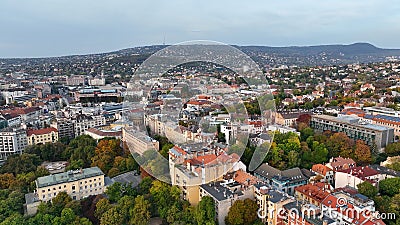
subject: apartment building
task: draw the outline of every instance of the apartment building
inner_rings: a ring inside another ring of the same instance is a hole
[[[49,126],[53,127],[58,130],[58,133],[59,139],[65,138],[72,139],[75,137],[75,125],[73,120],[65,118],[56,118],[58,119]]]
[[[7,157],[14,154],[21,154],[28,144],[26,131],[21,129],[6,128],[0,131],[0,164],[5,162],[4,161],[8,158]]]
[[[271,166],[267,164],[263,164],[254,171],[254,175],[261,180],[265,182],[273,188],[286,193],[293,195],[296,187],[302,185],[307,184],[310,177],[305,172],[298,168],[294,168],[282,171]]]
[[[280,212],[283,208],[284,205],[294,201],[294,198],[283,192],[273,189],[267,185],[263,183],[258,183],[254,185],[254,195],[259,209],[258,213],[261,217],[262,223],[272,225],[277,225]]]
[[[334,171],[343,170],[356,167],[356,163],[353,159],[349,158],[345,158],[338,156],[340,157],[331,158],[327,164],[324,166],[326,166]]]
[[[88,81],[89,85],[92,86],[104,86],[106,82],[104,77],[102,75],[101,77],[97,77],[89,78]]]
[[[325,165],[321,164],[314,164],[311,169],[311,171],[315,173],[318,177],[318,175],[323,178],[319,181],[330,183],[328,184],[333,184],[334,182],[334,171],[330,168]]]
[[[201,144],[196,144],[181,146],[175,146],[169,150],[169,165],[172,184],[180,186],[182,193],[182,197],[193,205],[197,205],[200,200],[199,189],[200,185],[209,183],[214,181],[218,181],[222,179],[224,174],[241,169],[245,171],[247,167],[239,161],[239,157],[236,153],[229,155],[227,154],[225,149],[215,145],[205,146]]]
[[[136,131],[132,129],[127,128],[123,128],[122,131],[122,139],[127,145],[129,149],[132,153],[136,153],[140,155],[142,155],[145,151],[153,149],[159,151],[159,142],[156,140],[152,138],[141,132]]]
[[[50,128],[46,128],[35,130],[27,130],[27,133],[28,145],[32,145],[50,143],[54,143],[58,141],[58,133],[57,129],[53,127],[48,127]]]
[[[70,195],[73,200],[79,200],[88,196],[102,194],[104,191],[105,184],[105,180],[104,173],[97,167],[88,168],[61,173],[48,175],[49,176],[40,177],[35,181],[36,187],[35,193],[40,201],[47,202],[52,200],[57,194],[61,192],[65,192]]]
[[[377,186],[379,182],[381,179],[380,173],[377,171],[367,166],[363,167],[364,166],[358,166],[360,167],[355,167],[339,171],[336,171],[335,176],[335,188],[342,188],[348,186],[357,189],[357,185],[366,181],[370,182],[372,185]]]
[[[74,121],[75,137],[78,136],[83,135],[86,130],[93,127],[97,127],[106,125],[106,120],[104,116],[102,115],[94,115],[90,116],[81,114],[82,115],[78,115]]]
[[[394,129],[367,123],[362,121],[358,118],[352,116],[348,116],[336,117],[325,115],[313,115],[311,119],[311,127],[318,131],[322,132],[324,131],[341,132],[345,133],[349,138],[356,140],[363,140],[367,144],[372,147],[376,146],[377,150],[383,151],[383,148],[390,143],[394,142]]]
[[[85,76],[77,75],[73,75],[71,76],[66,78],[66,84],[69,86],[78,86],[85,85]]]
[[[200,199],[206,196],[211,197],[214,201],[215,204],[216,218],[218,220],[218,224],[225,225],[225,218],[228,214],[230,208],[234,203],[235,201],[239,200],[243,200],[248,198],[250,199],[254,199],[253,190],[252,188],[242,188],[241,184],[236,182],[227,182],[222,181],[218,182],[200,185],[199,190],[200,195]]]
[[[364,108],[364,110],[352,108],[342,110],[338,116],[346,115],[350,115],[359,117],[361,121],[364,121],[368,123],[386,127],[394,129],[394,133],[396,136],[400,136],[400,121],[399,112],[389,108],[377,107],[366,107],[368,108]]]
[[[396,117],[400,117],[400,111],[397,111],[391,108],[383,107],[378,107],[374,106],[372,107],[364,107],[363,109],[367,114],[376,115],[383,115]]]
[[[292,127],[295,125],[296,125],[298,117],[303,114],[307,114],[307,113],[289,112],[277,112],[275,115],[275,123],[279,125],[288,127]]]
[[[216,213],[216,219],[218,220],[218,224],[225,225],[225,218],[228,214],[230,207],[238,200],[250,199],[254,199],[254,185],[260,181],[257,178],[246,172],[242,169],[239,170],[228,173],[224,175],[220,182],[218,181],[200,185],[199,189],[200,195],[200,201],[203,197],[208,196],[214,200]]]
[[[305,185],[299,186],[295,188],[295,196],[297,200],[302,202],[304,203],[311,204],[315,205],[319,207],[321,206],[323,200],[330,194],[333,189],[329,184],[321,182],[317,182],[319,183],[310,183]]]

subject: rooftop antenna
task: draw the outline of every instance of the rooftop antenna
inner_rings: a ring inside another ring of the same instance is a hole
[[[164,33],[163,40],[163,44],[165,47],[165,40],[166,38]]]

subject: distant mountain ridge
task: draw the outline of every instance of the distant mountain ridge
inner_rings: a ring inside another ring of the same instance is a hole
[[[343,64],[356,63],[364,63],[385,61],[387,57],[398,57],[400,60],[400,49],[386,49],[380,48],[368,43],[355,43],[347,45],[343,44],[326,45],[304,46],[273,47],[267,46],[242,46],[232,45],[247,54],[262,66],[267,65],[271,66],[284,64],[289,65],[297,65],[302,66]],[[168,46],[169,45],[153,45],[151,46],[145,46],[129,48],[104,53],[80,55],[74,55],[57,57],[37,58],[28,58],[0,59],[1,63],[9,64],[14,63],[24,64],[33,63],[54,63],[67,62],[72,63],[78,60],[88,59],[100,62],[105,61],[112,57],[113,61],[118,60],[130,60],[133,62],[141,63],[150,55]]]
[[[369,43],[353,43],[355,44],[343,45],[345,44],[337,45],[326,45],[304,46],[296,46],[280,47],[258,46],[239,46],[240,49],[245,50],[257,50],[255,49],[276,53],[290,53],[294,54],[298,53],[307,54],[318,54],[324,52],[338,53],[349,54],[377,54],[390,52],[394,51],[400,53],[400,49],[387,49],[379,48]]]

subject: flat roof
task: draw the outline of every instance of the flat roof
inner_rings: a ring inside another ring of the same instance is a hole
[[[313,115],[312,118],[322,119],[324,120],[328,120],[341,123],[345,123],[354,126],[369,129],[380,131],[393,130],[393,128],[390,128],[373,124],[363,124],[357,123],[361,120],[359,118],[352,116],[348,116],[336,117],[325,115]]]
[[[37,178],[36,183],[36,184],[38,188],[50,186],[58,184],[70,182],[79,180],[83,179],[97,176],[104,175],[104,173],[97,167],[93,167],[89,168],[86,168],[81,170],[77,170],[65,172],[57,174],[54,174]]]

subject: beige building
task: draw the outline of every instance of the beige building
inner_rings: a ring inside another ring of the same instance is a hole
[[[191,141],[189,137],[188,139],[189,134],[185,133],[185,131],[181,129],[180,128],[177,124],[170,121],[171,119],[165,114],[156,114],[147,116],[145,116],[144,121],[145,119],[145,125],[149,128],[151,133],[157,135],[163,136],[168,138],[171,142],[176,143],[184,143],[190,141]]]
[[[109,127],[101,127],[97,128],[90,128],[85,131],[84,134],[87,135],[91,136],[94,139],[98,141],[101,139],[106,138],[112,138],[121,139],[122,133],[122,131],[120,130],[113,130],[109,129]]]
[[[278,219],[282,209],[285,204],[289,203],[294,201],[294,198],[283,192],[270,188],[266,184],[262,183],[258,183],[254,185],[254,195],[259,209],[258,213],[262,220],[263,224],[275,225],[279,224]]]
[[[239,161],[240,157],[236,154],[228,155],[223,148],[215,146],[209,146],[205,147],[200,144],[195,145],[181,146],[183,147],[175,146],[169,150],[169,164],[171,180],[172,184],[180,186],[182,193],[182,197],[193,205],[197,205],[200,200],[199,189],[200,185],[209,183],[213,181],[217,181],[222,179],[223,175],[231,171],[235,171],[239,169],[246,169],[245,165]]]
[[[45,128],[37,130],[27,130],[27,133],[28,145],[32,145],[50,143],[54,143],[58,141],[58,133],[57,129],[53,127],[48,127],[50,128]]]
[[[307,114],[305,113],[296,113],[288,112],[290,113],[282,112],[277,112],[275,115],[275,123],[282,126],[291,127],[295,126],[297,122],[298,117],[303,114]]]
[[[65,192],[70,195],[73,200],[79,200],[87,197],[91,195],[96,195],[104,193],[105,183],[104,173],[97,167],[92,167],[79,170],[72,171],[40,177],[35,181],[36,185],[36,189],[35,193],[37,196],[38,200],[45,202],[51,201],[57,194],[61,192]]]
[[[140,154],[138,155],[142,155],[145,151],[152,149],[159,150],[159,143],[157,140],[153,139],[145,134],[128,128],[123,128],[122,131],[122,139],[127,145],[132,153],[134,152]]]

